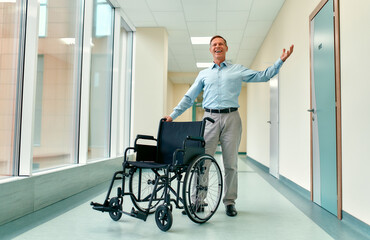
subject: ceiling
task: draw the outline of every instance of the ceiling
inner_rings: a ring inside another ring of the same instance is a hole
[[[168,35],[168,64],[169,78],[175,83],[192,83],[194,80],[194,75],[202,69],[196,67],[196,62],[212,62],[212,56],[209,51],[209,45],[192,45],[189,37],[206,37],[216,35],[222,35],[227,41],[229,49],[227,55],[227,60],[236,63],[242,64],[247,67],[251,64],[271,26],[285,0],[122,0],[123,10],[132,24],[136,27],[163,27],[167,29]]]

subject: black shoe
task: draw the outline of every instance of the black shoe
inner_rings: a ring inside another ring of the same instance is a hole
[[[237,210],[236,212],[235,205],[233,204],[229,204],[231,205],[226,205],[226,214],[231,217],[233,217],[237,215]]]
[[[196,213],[204,212],[204,207],[209,205],[206,203],[204,203],[196,207],[195,206],[194,204],[191,204],[191,210]],[[184,209],[182,212],[183,215],[187,215],[186,211]]]

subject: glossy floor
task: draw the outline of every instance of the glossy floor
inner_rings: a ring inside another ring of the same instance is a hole
[[[108,214],[92,210],[89,204],[92,201],[103,202],[109,183],[105,183],[81,193],[34,213],[21,218],[0,227],[0,239],[36,240],[57,239],[105,239],[200,239],[295,239],[319,240],[330,239],[366,239],[361,235],[347,227],[335,218],[303,197],[297,194],[256,167],[242,155],[239,160],[239,195],[236,207],[239,214],[235,217],[226,216],[224,206],[220,205],[219,209],[207,223],[201,224],[195,224],[188,217],[181,214],[181,210],[173,209],[173,226],[168,232],[163,232],[156,226],[154,216],[150,215],[146,222],[125,215],[117,222],[112,221]],[[129,210],[131,206],[130,199],[125,198],[124,209]],[[223,161],[218,155],[218,161]]]

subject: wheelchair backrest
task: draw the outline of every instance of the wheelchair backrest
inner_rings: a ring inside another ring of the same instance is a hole
[[[158,140],[157,147],[158,145],[157,160],[160,164],[161,163],[171,164],[173,160],[173,156],[174,152],[178,149],[183,149],[184,140],[189,136],[194,137],[203,137],[204,127],[203,121],[189,122],[165,122],[161,121],[159,127],[157,139]],[[204,152],[204,148],[200,141],[188,141],[186,145],[189,150],[191,149],[191,152],[199,152]],[[177,154],[177,159],[179,160],[179,164],[182,164],[184,160],[183,158],[184,154]],[[184,155],[189,156],[189,153]]]

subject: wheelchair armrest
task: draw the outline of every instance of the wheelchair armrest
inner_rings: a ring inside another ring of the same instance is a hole
[[[139,139],[153,140],[157,140],[152,136],[146,135],[137,135],[136,140],[135,141]]]
[[[137,136],[134,143],[134,147],[136,150],[137,142],[137,141],[141,139],[146,140],[151,140],[156,141],[158,140],[153,137],[154,136],[145,135],[137,135]]]
[[[205,141],[203,137],[197,137],[191,136],[187,136],[183,143],[183,148],[184,150],[186,146],[186,142],[190,140],[191,141],[197,141],[201,142],[203,148],[205,145]]]

